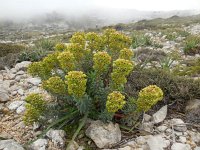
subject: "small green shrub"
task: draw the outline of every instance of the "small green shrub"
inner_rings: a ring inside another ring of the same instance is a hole
[[[197,80],[189,79],[185,77],[176,76],[173,74],[162,69],[152,69],[154,68],[138,70],[135,67],[135,71],[131,73],[132,74],[128,77],[128,81],[125,87],[125,92],[129,95],[136,98],[140,90],[148,86],[149,85],[156,85],[162,89],[165,96],[163,101],[165,104],[169,104],[173,102],[174,100],[178,100],[183,104],[189,100],[192,99],[196,99],[200,98],[200,80]]]
[[[22,45],[14,44],[10,44],[0,43],[0,57],[3,57],[10,53],[14,53],[12,54],[18,53],[26,49],[26,47]]]
[[[184,52],[186,55],[192,55],[199,54],[200,52],[200,44],[199,46],[200,42],[200,37],[198,36],[190,35],[192,36],[188,36],[185,41]]]
[[[145,36],[144,34],[140,33],[134,33],[132,39],[133,37],[132,46],[134,48],[148,46],[154,45],[153,44],[153,43],[150,38],[149,36]]]
[[[56,41],[55,41],[48,39],[42,39],[35,42],[35,47],[38,49],[40,49],[48,51],[53,51],[56,44]]]
[[[43,58],[49,53],[46,51],[42,50],[38,49],[40,50],[28,49],[30,50],[26,50],[21,52],[20,53],[18,57],[18,60],[16,61],[20,62],[25,61],[29,61],[33,62],[42,60],[42,58]]]

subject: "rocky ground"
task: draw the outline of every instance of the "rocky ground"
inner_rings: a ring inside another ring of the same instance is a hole
[[[125,136],[120,129],[118,124],[109,123],[105,124],[100,121],[88,121],[87,130],[86,128],[85,135],[89,138],[88,145],[95,144],[97,149],[112,150],[200,150],[200,133],[199,131],[200,125],[189,123],[185,119],[184,121],[179,117],[169,117],[170,113],[168,113],[168,106],[165,106],[151,116],[147,114],[144,115],[144,120],[139,129],[140,133],[129,133],[129,136]],[[26,61],[16,64],[14,68],[2,70],[0,72],[0,150],[21,150],[25,149],[42,150],[60,150],[65,149],[66,138],[69,135],[63,130],[57,130],[53,129],[49,130],[43,138],[37,140],[28,148],[23,147],[24,144],[38,136],[41,132],[37,124],[30,126],[25,125],[22,119],[25,108],[25,97],[30,93],[41,93],[45,94],[47,98],[51,98],[41,87],[41,80],[38,78],[34,78],[27,74],[26,69],[31,62]],[[147,31],[147,35],[151,37],[152,40],[164,46],[161,48],[157,48],[158,51],[163,51],[167,53],[174,49],[178,50],[184,59],[192,59],[200,56],[198,55],[186,58],[183,54],[183,48],[180,43],[185,37],[178,36],[175,41],[168,41],[165,35],[152,31]],[[189,111],[200,109],[200,100],[194,100],[189,102],[186,108]],[[200,33],[200,24],[190,26],[186,29],[193,34]],[[85,149],[84,146],[79,145],[75,141],[70,149],[75,150]],[[173,65],[176,66],[178,62],[175,61]],[[150,49],[154,49],[153,47],[149,47]]]

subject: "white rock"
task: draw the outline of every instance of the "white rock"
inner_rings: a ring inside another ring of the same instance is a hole
[[[179,136],[179,137],[178,141],[182,143],[186,143],[187,141],[186,137],[182,136]]]
[[[175,143],[171,146],[171,150],[192,150],[189,144],[177,143]]]
[[[193,150],[200,150],[200,147],[197,147]]]
[[[28,61],[24,61],[20,63],[18,63],[15,65],[15,69],[18,71],[19,70],[26,70],[28,67],[32,62]]]
[[[166,140],[160,135],[155,135],[157,136],[152,136],[147,140],[147,144],[148,144],[150,150],[164,150],[165,147],[166,149],[169,145],[169,142]]]
[[[122,148],[118,148],[118,150],[133,150],[133,148],[129,146],[126,146]]]
[[[65,144],[65,138],[66,134],[64,130],[56,130],[50,129],[46,134],[48,138],[52,140],[52,142],[56,145],[62,146],[62,148]]]
[[[70,142],[69,149],[70,150],[78,150],[79,146],[74,140],[71,144]]]
[[[10,71],[14,74],[18,71],[14,68],[13,67]]]
[[[148,132],[152,132],[153,131],[154,123],[152,122],[146,122],[142,123],[142,125],[140,126],[140,130],[141,129]]]
[[[185,126],[184,122],[180,119],[175,118],[171,120],[171,124],[173,125],[175,131],[176,130],[181,132],[185,132],[187,129],[186,124]]]
[[[142,145],[146,144],[147,140],[153,135],[148,135],[146,136],[140,136],[136,138],[136,142],[138,145]]]
[[[144,117],[144,121],[147,122],[149,122],[151,120],[151,116],[147,114],[143,114],[145,115],[142,117]]]
[[[25,74],[25,72],[21,70],[17,72],[16,75],[21,75]]]
[[[41,83],[41,79],[39,78],[29,78],[28,77],[27,82],[35,86],[37,86]]]
[[[152,118],[153,116],[153,122],[155,123],[159,123],[163,121],[164,121],[165,117],[166,119],[167,113],[167,105],[164,106],[158,111],[154,114],[153,114]]]
[[[13,101],[13,103],[12,101],[8,107],[10,110],[14,110],[21,106],[21,105],[26,102],[23,101]]]
[[[167,131],[166,130],[168,127],[164,125],[162,125],[156,128],[161,132]]]
[[[17,92],[21,95],[24,95],[24,90],[23,89],[19,89]]]
[[[17,111],[16,109],[17,114],[21,114],[22,113],[26,110],[25,105],[25,103],[22,104],[22,105],[17,108]]]
[[[0,149],[3,150],[24,150],[24,148],[19,144],[15,141],[11,139],[12,140],[0,140]]]
[[[97,146],[97,147],[102,148],[108,148],[109,146],[118,142],[121,141],[121,132],[118,124],[113,124],[112,122],[105,124],[102,122],[98,120],[96,121],[92,121],[92,122],[86,131],[86,135],[94,141]]]
[[[0,74],[0,81],[3,81],[4,78],[2,74]]]
[[[15,78],[15,81],[19,82],[21,80],[21,76],[17,75]]]
[[[32,143],[31,148],[33,150],[45,150],[48,143],[49,142],[45,139],[40,139],[36,140],[36,141]]]
[[[0,102],[6,102],[10,99],[8,93],[7,92],[0,89]]]
[[[198,132],[189,131],[189,135],[191,136],[193,142],[194,141],[196,143],[200,143],[200,133]]]
[[[12,79],[10,80],[15,79],[16,75],[17,74],[10,73],[9,75],[9,79]]]

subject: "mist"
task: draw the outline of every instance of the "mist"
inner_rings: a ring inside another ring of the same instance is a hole
[[[0,21],[3,20],[3,21],[8,20],[18,22],[25,22],[40,23],[49,22],[47,23],[55,22],[71,24],[77,23],[90,27],[94,27],[96,23],[101,26],[106,25],[117,23],[122,23],[131,22],[143,19],[150,19],[158,17],[166,18],[174,15],[185,16],[194,15],[200,13],[200,0],[184,0],[186,1],[178,0],[162,0],[164,1],[156,0],[142,0],[138,1],[134,0],[11,0],[0,0],[1,3],[0,8]]]

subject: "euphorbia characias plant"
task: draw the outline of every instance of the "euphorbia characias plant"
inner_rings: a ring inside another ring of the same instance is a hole
[[[85,115],[72,139],[73,141],[84,124],[87,117],[94,119],[112,120],[113,116],[126,105],[127,101],[126,102],[127,97],[124,91],[124,87],[127,81],[127,77],[134,70],[134,63],[132,60],[133,52],[130,48],[131,44],[131,39],[127,36],[112,29],[107,29],[101,34],[94,33],[94,32],[86,34],[82,32],[78,32],[73,35],[70,41],[71,43],[67,45],[62,44],[56,45],[55,52],[51,53],[41,61],[32,63],[27,70],[31,75],[40,77],[43,81],[42,87],[52,95],[55,99],[54,103],[56,102],[58,107],[55,107],[57,115],[61,118],[52,125],[64,123],[67,119],[76,121],[81,115]],[[158,97],[150,95],[150,99],[156,98],[155,102],[163,96],[156,87],[151,87],[152,91],[160,93]],[[26,115],[24,119],[28,124],[31,115],[30,110],[29,111],[31,103],[27,108]],[[138,102],[140,105],[144,99],[146,94],[148,94],[148,90],[144,90],[144,94],[141,92]],[[43,113],[40,115],[47,116],[48,114],[43,112],[47,109],[51,102],[45,103],[46,107],[44,111],[37,111]],[[46,117],[39,117],[38,113],[34,117],[35,121],[40,121],[40,119]],[[33,118],[30,123],[33,123]],[[39,98],[41,102],[43,99]]]

